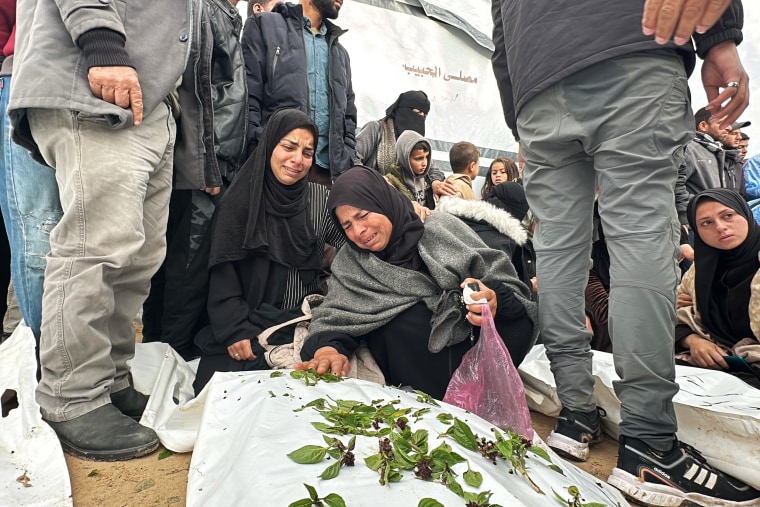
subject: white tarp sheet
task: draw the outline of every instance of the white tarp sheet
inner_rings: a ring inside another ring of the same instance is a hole
[[[673,399],[679,427],[678,438],[684,442],[695,446],[714,466],[760,489],[760,390],[753,388],[734,376],[723,372],[682,366],[676,366],[676,379],[681,389]],[[530,408],[550,416],[556,416],[561,408],[556,393],[556,387],[543,346],[538,345],[533,348],[519,368],[524,384]],[[619,434],[620,404],[614,392],[613,383],[618,377],[615,372],[611,354],[595,351],[593,363],[596,403],[608,413],[604,422],[607,433],[616,438]]]
[[[42,421],[39,406],[34,399],[34,392],[37,385],[36,373],[35,340],[30,328],[20,325],[0,347],[0,395],[10,391],[16,392],[18,407],[11,410],[6,417],[0,418],[0,506],[64,507],[72,505],[71,488],[68,471],[59,441],[51,428]]]
[[[160,344],[138,344],[132,365],[134,378],[153,382],[151,399],[141,422],[155,428],[164,446],[178,452],[193,451],[188,480],[187,506],[265,505],[283,506],[308,495],[301,483],[313,484],[322,495],[332,492],[340,494],[350,506],[378,506],[377,495],[382,495],[384,505],[415,506],[421,498],[432,497],[447,505],[461,504],[462,500],[442,486],[413,479],[410,472],[401,482],[384,489],[378,483],[378,475],[364,465],[363,458],[377,451],[377,438],[361,437],[357,439],[356,466],[342,471],[336,479],[325,481],[316,478],[327,465],[297,465],[285,455],[305,444],[322,445],[321,434],[309,424],[322,418],[310,408],[298,413],[293,411],[318,397],[363,401],[400,399],[403,407],[429,408],[430,412],[412,427],[431,431],[431,449],[439,445],[434,437],[448,427],[435,418],[439,412],[446,412],[465,420],[477,434],[492,436],[491,425],[471,414],[444,404],[439,408],[417,401],[417,395],[363,381],[353,380],[307,387],[302,380],[294,380],[286,372],[283,377],[270,378],[271,372],[217,373],[197,398],[192,399],[193,370],[168,346]],[[608,505],[627,505],[616,491],[550,452],[553,462],[566,471],[564,476],[549,469],[545,460],[534,456],[528,458],[531,478],[550,496],[552,489],[564,493],[567,486],[576,485],[588,501],[598,501]],[[477,454],[458,448],[485,477],[481,490],[494,490],[492,501],[506,506],[537,505],[548,500],[533,491],[521,477],[507,472],[509,467],[502,463],[496,468]],[[467,467],[463,463],[456,470],[461,474]]]
[[[189,472],[187,501],[189,506],[261,505],[285,506],[308,495],[301,483],[313,485],[321,496],[336,492],[351,506],[392,505],[402,507],[416,507],[421,498],[434,498],[446,506],[463,505],[463,500],[439,484],[414,479],[412,472],[405,472],[402,480],[387,487],[378,484],[379,475],[364,464],[364,458],[378,452],[378,440],[374,437],[356,437],[356,466],[342,468],[338,477],[328,481],[317,477],[331,462],[327,461],[312,465],[299,465],[290,460],[287,454],[305,445],[324,445],[321,432],[311,426],[311,422],[326,421],[310,407],[298,413],[294,410],[315,399],[354,400],[369,404],[374,400],[400,400],[399,407],[424,408],[431,409],[418,421],[410,423],[413,429],[429,430],[431,450],[443,441],[435,437],[449,427],[435,417],[440,413],[447,413],[466,421],[476,434],[492,437],[491,425],[474,415],[445,404],[435,407],[417,400],[417,395],[363,381],[351,379],[336,383],[319,382],[315,387],[286,375],[270,379],[270,372],[216,374],[204,392],[206,401]],[[550,505],[554,503],[552,489],[563,494],[571,484],[578,487],[586,501],[611,505],[628,505],[617,491],[553,454],[551,459],[564,470],[564,476],[549,468],[546,461],[530,453],[526,459],[529,475],[548,496],[537,494],[518,473],[509,474],[510,467],[504,461],[495,466],[475,452],[468,451],[447,437],[447,442],[459,453],[469,460],[471,468],[483,473],[483,482],[478,491],[492,490],[491,502],[506,506]],[[460,475],[468,469],[463,462],[453,468]],[[347,442],[349,437],[338,437]]]

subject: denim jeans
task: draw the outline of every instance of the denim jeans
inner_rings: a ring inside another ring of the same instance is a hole
[[[110,402],[110,394],[129,387],[127,361],[134,356],[135,340],[133,320],[148,294],[151,278],[162,262],[166,248],[166,232],[176,126],[169,107],[165,102],[148,114],[137,128],[112,129],[99,118],[69,110],[28,109],[27,113],[33,137],[47,163],[54,168],[64,215],[52,231],[45,275],[40,346],[41,378],[36,395],[44,418],[55,422],[74,419]]]
[[[0,106],[3,116],[0,126],[0,137],[3,166],[0,170],[0,202],[11,249],[11,276],[15,293],[23,319],[38,340],[40,335],[43,286],[46,257],[50,250],[49,238],[51,231],[61,218],[62,214],[55,174],[52,169],[33,160],[27,150],[13,143],[10,136],[10,121],[6,113],[10,92],[10,76],[5,76],[0,79]]]
[[[540,328],[563,407],[584,413],[596,407],[589,334],[584,323],[584,294],[589,272],[595,183],[599,186],[599,210],[610,254],[609,329],[613,344],[614,365],[620,379],[613,384],[621,405],[621,435],[640,439],[656,449],[669,449],[677,427],[672,399],[679,387],[675,382],[674,343],[676,288],[679,280],[678,257],[678,224],[673,194],[684,145],[693,137],[693,122],[688,101],[687,80],[681,58],[642,52],[610,59],[577,72],[533,97],[521,110],[517,120],[525,162],[524,179],[527,200],[539,223],[532,241],[537,255]]]

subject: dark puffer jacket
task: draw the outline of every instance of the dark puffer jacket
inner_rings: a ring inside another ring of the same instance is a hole
[[[249,115],[248,120],[248,154],[255,149],[264,127],[270,116],[278,109],[295,108],[309,114],[308,69],[303,33],[303,10],[301,5],[278,3],[272,12],[256,14],[247,20],[243,32],[242,44],[247,74]],[[349,55],[337,39],[346,32],[329,21],[324,19],[327,30],[327,41],[329,49],[329,64],[328,75],[330,94],[329,100],[330,110],[329,155],[332,180],[352,166],[355,153],[357,116],[353,90]]]

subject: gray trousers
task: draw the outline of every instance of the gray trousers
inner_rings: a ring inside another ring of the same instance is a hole
[[[677,427],[672,398],[676,392],[674,358],[675,296],[680,273],[678,266],[678,224],[673,193],[684,145],[693,137],[693,118],[688,101],[687,78],[680,57],[657,53],[636,53],[604,61],[575,73],[531,99],[519,113],[518,127],[525,160],[524,179],[528,202],[539,222],[533,241],[537,256],[540,329],[563,406],[574,411],[590,411],[596,408],[589,333],[584,326],[584,292],[590,266],[592,215],[596,184],[601,218],[611,259],[611,288],[609,300],[609,328],[613,343],[615,369],[620,378],[613,387],[622,405],[621,434],[640,439],[655,448],[668,449]]]
[[[32,133],[46,162],[55,169],[64,216],[50,234],[50,251],[45,272],[40,349],[41,379],[36,395],[44,418],[56,422],[76,418],[110,402],[110,395],[129,386],[127,361],[134,356],[135,338],[132,322],[148,293],[151,277],[159,267],[165,254],[169,196],[171,190],[173,154],[176,126],[168,105],[162,104],[137,127],[114,130],[80,113],[68,110],[34,109],[27,111]]]

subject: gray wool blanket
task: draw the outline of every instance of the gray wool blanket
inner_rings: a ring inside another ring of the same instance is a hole
[[[468,226],[450,214],[434,211],[425,221],[425,230],[417,247],[430,275],[386,263],[367,251],[358,251],[346,246],[339,251],[333,262],[328,295],[323,303],[315,309],[309,331],[310,335],[325,332],[341,333],[356,337],[362,336],[390,322],[394,317],[422,300],[432,312],[431,331],[428,347],[431,352],[436,353],[469,337],[471,326],[464,318],[465,310],[461,303],[461,282],[468,277],[479,279],[492,290],[502,283],[521,301],[534,325],[534,341],[538,332],[536,303],[530,301],[530,290],[519,280],[508,256],[501,251],[488,248]]]

